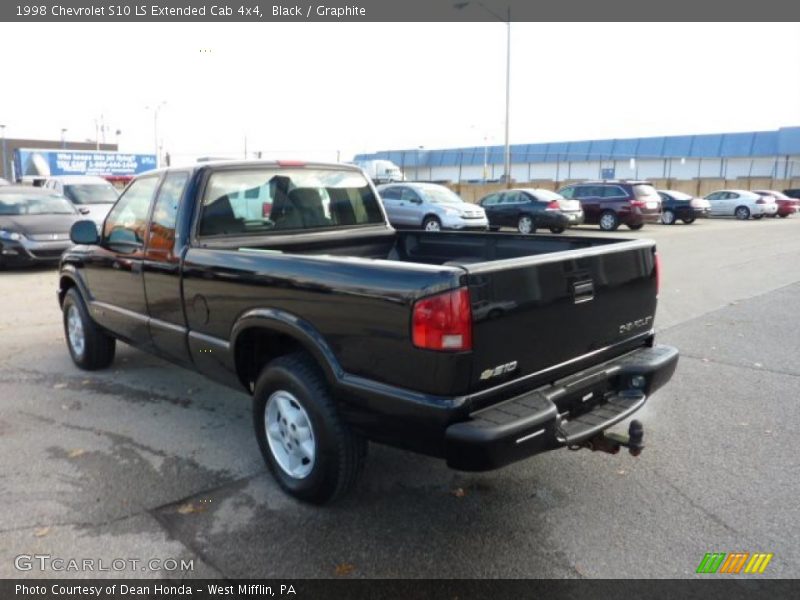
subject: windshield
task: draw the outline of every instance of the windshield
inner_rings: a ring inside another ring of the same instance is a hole
[[[224,170],[213,173],[209,180],[203,202],[203,211],[200,223],[200,235],[241,235],[266,233],[275,231],[296,230],[381,224],[385,222],[379,201],[361,172],[335,169],[287,169],[264,168],[260,169]]]
[[[75,214],[75,210],[64,197],[56,195],[29,195],[21,193],[22,194],[0,194],[0,216],[9,215],[64,214]]]
[[[65,195],[76,205],[95,204],[107,204],[116,202],[118,195],[115,188],[110,184],[72,184],[63,186]]]
[[[459,196],[447,188],[442,187],[430,188],[422,188],[419,190],[425,198],[428,201],[436,203],[462,203],[463,201]]]

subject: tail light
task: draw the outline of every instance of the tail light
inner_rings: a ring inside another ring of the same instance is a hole
[[[654,267],[656,283],[656,294],[658,295],[660,291],[661,273],[661,261],[660,256],[658,252],[654,252]]]
[[[270,202],[265,202],[263,203],[262,204],[262,217],[266,219],[270,218],[271,214],[272,207],[272,203]]]
[[[426,349],[444,351],[463,351],[472,349],[472,319],[471,306],[468,289],[463,287],[458,289],[421,299],[414,304],[412,318],[412,340],[415,347]]]
[[[303,167],[306,165],[305,161],[295,160],[278,160],[277,162],[278,166],[283,168],[290,167]]]
[[[642,200],[631,200],[630,202],[631,206],[636,207],[642,208],[646,206],[646,202]]]
[[[560,206],[558,201],[554,200],[549,202],[546,208],[546,210],[552,211],[556,210],[560,210]]]

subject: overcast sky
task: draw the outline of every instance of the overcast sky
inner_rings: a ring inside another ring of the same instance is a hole
[[[338,149],[344,161],[357,152],[416,147],[434,148],[502,143],[505,102],[505,23],[491,22],[439,24],[266,23],[262,24],[0,24],[0,50],[9,82],[0,94],[0,124],[6,124],[6,136],[58,139],[64,127],[70,140],[95,139],[95,121],[103,117],[111,142],[119,128],[122,151],[153,152],[153,112],[144,108],[166,100],[159,114],[159,136],[178,163],[202,156],[243,156],[245,136],[249,151],[263,150],[265,157],[335,159]],[[513,23],[512,28],[511,143],[775,129],[800,123],[800,24],[559,24]]]

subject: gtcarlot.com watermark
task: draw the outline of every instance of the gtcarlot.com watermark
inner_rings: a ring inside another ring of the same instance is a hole
[[[167,572],[194,571],[194,559],[158,558],[145,559],[133,558],[112,558],[114,559],[61,557],[44,554],[22,554],[15,557],[14,566],[19,571],[74,572],[140,572],[144,571],[157,572]]]

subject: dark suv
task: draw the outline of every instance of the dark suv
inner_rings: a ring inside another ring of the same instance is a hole
[[[637,181],[622,180],[618,181],[593,181],[567,185],[557,192],[566,198],[580,201],[584,212],[584,222],[588,224],[598,224],[603,231],[614,231],[623,223],[633,230],[641,229],[645,223],[659,223],[661,211],[661,200],[655,188],[648,181]]]

